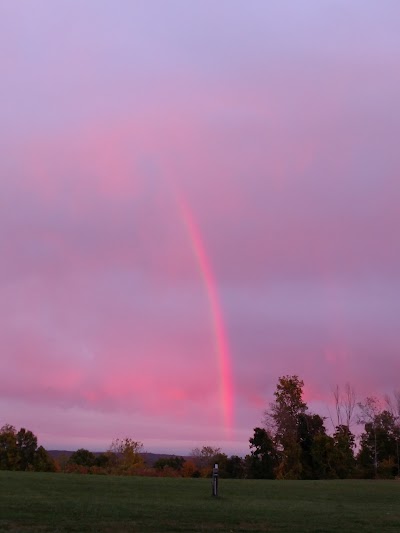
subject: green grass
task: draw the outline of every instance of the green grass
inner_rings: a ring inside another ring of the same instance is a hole
[[[219,498],[211,497],[211,481],[202,479],[179,479],[50,474],[2,471],[0,475],[0,531],[23,532],[141,532],[259,532],[322,533],[339,532],[343,533],[362,532],[380,533],[400,531],[400,481],[307,481],[220,480]]]

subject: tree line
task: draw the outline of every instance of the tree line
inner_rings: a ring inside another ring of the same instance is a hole
[[[390,478],[400,476],[400,391],[382,401],[375,397],[367,397],[363,402],[357,402],[354,390],[347,384],[342,392],[337,386],[333,393],[334,403],[334,414],[330,416],[335,431],[329,435],[325,425],[327,419],[309,410],[303,396],[304,382],[296,375],[279,377],[273,400],[265,411],[262,427],[255,427],[249,441],[249,454],[244,457],[233,455],[229,457],[218,448],[207,446],[193,449],[189,457],[175,456],[162,457],[152,464],[146,464],[143,444],[130,438],[115,439],[106,452],[95,454],[83,448],[77,450],[70,455],[53,459],[42,446],[38,446],[37,437],[29,430],[22,428],[18,431],[8,423],[0,429],[0,470],[28,470],[71,473],[192,477],[209,477],[214,463],[219,463],[219,476],[228,478],[281,479]],[[362,424],[363,430],[358,439],[352,430],[354,423]]]
[[[400,468],[399,444],[400,440],[400,392],[395,392],[391,397],[387,396],[384,401],[374,397],[367,397],[363,402],[356,402],[355,392],[348,384],[342,394],[338,386],[334,392],[335,415],[330,419],[336,422],[333,434],[329,435],[325,426],[326,418],[311,412],[303,398],[304,383],[297,375],[279,377],[273,400],[264,414],[264,427],[254,428],[254,434],[250,441],[250,455],[245,458],[251,463],[248,472],[249,477],[277,479],[313,479],[393,477],[399,476]],[[358,442],[351,428],[355,421],[364,427]]]

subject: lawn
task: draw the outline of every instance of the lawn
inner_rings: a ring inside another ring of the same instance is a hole
[[[0,475],[0,531],[25,532],[141,532],[247,532],[281,532],[300,533],[304,532],[379,533],[400,531],[400,481],[304,481],[220,480],[219,498],[211,497],[211,480],[77,475],[2,471]]]

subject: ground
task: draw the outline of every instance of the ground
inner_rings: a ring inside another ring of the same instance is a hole
[[[336,480],[325,481],[220,480],[218,498],[211,497],[211,480],[77,475],[2,471],[0,475],[0,531],[21,532],[164,532],[246,532],[329,533],[400,532],[400,481]]]

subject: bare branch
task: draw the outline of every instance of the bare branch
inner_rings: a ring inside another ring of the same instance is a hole
[[[382,409],[380,400],[376,397],[371,396],[365,399],[364,403],[360,402],[358,404],[360,410],[360,414],[358,415],[357,422],[358,424],[362,424],[371,423],[375,426],[375,420],[377,415],[381,413]]]
[[[330,410],[329,405],[326,405],[329,416],[330,417],[328,417],[331,422],[333,430],[334,432],[338,424],[335,424],[335,422]]]
[[[349,429],[352,424],[354,412],[356,405],[356,396],[354,388],[347,382],[345,385],[345,389],[343,402],[343,406],[345,414],[346,424]]]
[[[337,426],[341,425],[342,421],[341,410],[341,395],[339,385],[336,385],[336,387],[333,391],[334,400],[335,402],[336,420],[336,424]]]

